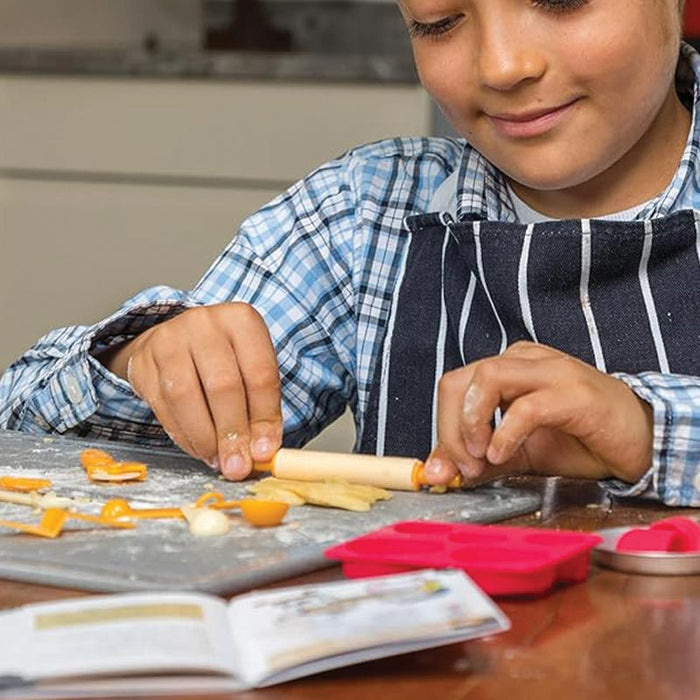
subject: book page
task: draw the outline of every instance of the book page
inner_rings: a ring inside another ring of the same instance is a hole
[[[406,574],[295,587],[245,595],[234,599],[228,609],[234,643],[236,674],[252,685],[262,685],[338,666],[500,631],[510,627],[507,618],[487,596],[461,571],[438,571],[424,570]]]
[[[11,633],[16,641],[9,653],[0,658],[0,675],[17,676],[27,679],[105,674],[196,671],[200,672],[231,673],[229,661],[231,640],[227,626],[226,603],[210,595],[164,593],[160,594],[130,594],[92,597],[52,604],[32,605],[0,616],[0,635]]]

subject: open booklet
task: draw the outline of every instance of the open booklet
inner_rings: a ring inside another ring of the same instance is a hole
[[[509,628],[509,621],[499,609],[461,570],[423,570],[404,574],[275,589],[239,595],[228,602],[209,595],[190,593],[117,594],[30,605],[0,614],[0,639],[4,640],[0,663],[0,697],[80,697],[94,692],[137,695],[180,692],[196,684],[197,691],[235,690],[271,685],[337,667],[496,633]]]

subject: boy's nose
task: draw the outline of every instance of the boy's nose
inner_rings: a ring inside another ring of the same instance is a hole
[[[546,59],[544,53],[533,43],[531,38],[520,23],[509,18],[494,14],[482,17],[477,48],[477,65],[480,81],[483,86],[495,90],[502,91],[511,90],[523,82],[535,80],[543,75],[546,69]]]

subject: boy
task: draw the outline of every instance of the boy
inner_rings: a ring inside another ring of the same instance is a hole
[[[238,234],[191,293],[158,287],[141,293],[99,325],[58,330],[41,339],[2,379],[0,425],[19,430],[64,432],[157,445],[173,442],[234,480],[246,477],[254,460],[267,460],[282,443],[300,446],[351,405],[361,451],[429,456],[426,468],[434,483],[446,482],[458,470],[471,477],[493,469],[598,478],[615,494],[652,496],[671,504],[700,505],[700,440],[694,438],[700,410],[700,350],[696,328],[700,310],[696,209],[700,208],[700,173],[697,155],[700,126],[694,122],[700,58],[687,46],[679,54],[683,3],[675,0],[400,0],[421,80],[464,139],[398,139],[361,147],[322,167],[248,219]]]

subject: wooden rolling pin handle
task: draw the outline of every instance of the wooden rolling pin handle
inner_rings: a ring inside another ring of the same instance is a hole
[[[255,462],[252,469],[256,472],[268,472],[277,477],[310,481],[336,478],[351,482],[398,490],[420,490],[426,483],[423,462],[412,458],[396,457],[379,457],[372,455],[359,454],[351,455],[298,450],[281,448],[270,462]],[[447,487],[452,488],[459,488],[463,482],[459,475]]]
[[[332,479],[343,480],[348,482],[398,490],[417,490],[421,487],[413,478],[413,472],[418,460],[400,457],[379,457],[374,455],[319,452],[318,451],[281,448],[271,461],[254,463],[254,471],[271,472],[273,476],[285,479],[295,479],[303,481],[320,481]]]

